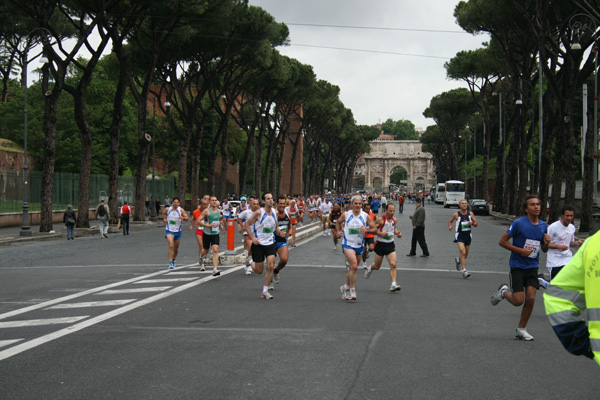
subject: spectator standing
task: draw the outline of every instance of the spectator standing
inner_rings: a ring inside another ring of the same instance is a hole
[[[67,230],[67,240],[73,240],[74,238],[74,229],[76,222],[76,214],[74,210],[73,209],[71,204],[69,204],[64,214],[63,220],[66,226]]]
[[[413,214],[410,218],[412,220],[413,230],[410,253],[406,256],[416,256],[416,246],[418,241],[420,247],[423,252],[422,257],[429,257],[429,253],[425,238],[424,232],[425,228],[425,210],[422,204],[422,199],[419,197],[415,197],[416,208]]]

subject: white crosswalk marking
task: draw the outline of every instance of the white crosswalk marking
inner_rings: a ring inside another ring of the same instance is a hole
[[[139,284],[158,283],[167,283],[182,282],[191,281],[197,279],[199,279],[199,277],[184,277],[180,278],[175,278],[155,279],[151,279],[135,282],[135,284]]]
[[[0,347],[2,347],[10,345],[18,342],[24,340],[22,339],[15,339],[11,340],[0,340]]]
[[[164,276],[181,275],[198,275],[202,273],[206,273],[207,272],[193,271],[173,271],[175,272],[170,272]]]
[[[138,299],[124,299],[122,300],[99,301],[91,302],[67,303],[60,304],[50,307],[49,307],[44,310],[57,309],[69,309],[76,308],[97,307],[114,306],[125,305],[132,302]]]
[[[137,293],[152,292],[159,292],[164,291],[171,288],[171,286],[164,286],[160,287],[148,287],[144,288],[124,289],[120,289],[108,290],[98,293],[94,294],[96,295],[119,294]]]
[[[38,326],[50,325],[59,324],[65,324],[74,323],[83,319],[88,318],[88,316],[78,316],[74,317],[54,318],[43,319],[39,319],[16,321],[8,321],[0,322],[0,328],[13,328],[17,327]]]

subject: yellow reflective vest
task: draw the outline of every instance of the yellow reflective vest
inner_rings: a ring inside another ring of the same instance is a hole
[[[600,231],[588,238],[567,265],[552,279],[551,284],[544,295],[544,301],[546,313],[553,328],[566,350],[576,355],[583,355],[594,359],[600,365]],[[581,318],[581,312],[587,308],[588,318],[588,324]]]

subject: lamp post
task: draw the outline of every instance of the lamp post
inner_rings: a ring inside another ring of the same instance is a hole
[[[27,94],[28,85],[27,78],[28,58],[29,44],[28,42],[23,54],[22,77],[24,93],[24,150],[23,173],[23,201],[22,210],[23,208],[22,222],[20,234],[22,236],[31,236],[32,234],[29,222],[29,210],[28,173],[27,145],[28,133],[28,117]],[[34,29],[27,34],[26,39],[34,32],[38,30],[42,30],[50,33],[47,29],[39,27]],[[38,60],[44,64],[48,63],[48,59],[43,56]]]

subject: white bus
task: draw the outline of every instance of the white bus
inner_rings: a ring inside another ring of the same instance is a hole
[[[465,184],[461,181],[451,180],[445,182],[445,192],[444,207],[448,208],[452,205],[459,206],[459,201],[465,198]]]
[[[435,203],[440,204],[444,204],[445,198],[445,183],[439,183],[436,185],[435,194]]]

